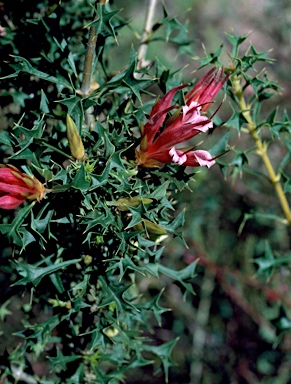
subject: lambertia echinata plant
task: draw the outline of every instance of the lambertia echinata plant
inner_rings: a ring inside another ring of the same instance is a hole
[[[12,30],[3,37],[10,50],[9,62],[15,73],[6,73],[2,80],[5,87],[16,91],[21,83],[23,87],[17,97],[22,98],[28,82],[33,91],[32,99],[37,100],[38,110],[21,99],[22,113],[17,122],[1,135],[2,155],[0,174],[0,203],[2,222],[0,229],[3,240],[3,272],[9,283],[5,288],[2,309],[13,301],[22,308],[14,341],[3,352],[4,360],[0,364],[3,381],[20,380],[33,383],[122,383],[133,372],[155,366],[161,380],[169,381],[169,368],[174,364],[172,352],[179,339],[160,339],[155,336],[155,330],[162,326],[164,313],[170,309],[162,306],[164,288],[151,292],[141,288],[152,280],[176,282],[185,297],[194,292],[191,282],[195,275],[196,261],[176,271],[163,257],[163,239],[177,237],[184,243],[181,228],[184,222],[184,211],[176,212],[174,194],[188,187],[196,167],[210,168],[228,148],[222,145],[217,153],[201,148],[195,137],[204,138],[213,128],[213,120],[221,105],[217,96],[230,79],[221,65],[209,67],[208,72],[192,85],[182,83],[179,73],[170,73],[158,59],[145,66],[139,52],[131,48],[128,65],[114,73],[110,66],[118,36],[128,23],[107,1],[96,1],[93,8],[83,1],[74,4],[61,2],[45,8],[37,18],[29,18],[24,26],[28,31],[38,25],[40,37],[48,43],[29,58],[20,47],[12,43],[19,30]],[[45,371],[40,374],[33,370],[38,362],[42,362]],[[82,41],[90,30],[86,53]],[[0,317],[10,317],[7,310],[0,312]],[[88,28],[80,28],[82,17]],[[88,20],[88,14],[94,12],[93,21]],[[166,15],[161,24],[169,22]],[[21,297],[26,305],[18,304]],[[168,24],[176,28],[179,23]]]

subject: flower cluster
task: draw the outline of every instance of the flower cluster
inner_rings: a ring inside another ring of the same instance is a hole
[[[19,171],[18,169],[11,165],[5,166],[0,164],[0,208],[9,210],[17,207],[27,200],[35,200],[40,201],[44,196],[45,192],[45,188],[43,184],[37,179]]]
[[[164,164],[172,162],[187,166],[204,166],[211,167],[215,162],[210,153],[203,150],[192,151],[193,147],[176,149],[175,145],[187,141],[201,132],[206,132],[213,126],[211,119],[201,114],[201,112],[206,112],[215,97],[227,79],[222,68],[217,69],[213,68],[197,83],[195,87],[186,94],[185,99],[185,105],[179,107],[171,117],[167,118],[168,113],[177,107],[171,105],[173,97],[180,90],[187,86],[185,85],[180,86],[171,90],[160,100],[155,104],[150,113],[148,122],[141,129],[141,141],[139,146],[136,150],[137,165],[150,168],[159,167]]]

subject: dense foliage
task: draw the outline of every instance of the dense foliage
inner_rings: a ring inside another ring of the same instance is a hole
[[[288,341],[290,299],[284,296],[289,276],[291,215],[287,197],[290,192],[291,123],[287,112],[279,110],[269,101],[280,91],[279,85],[269,78],[264,66],[272,63],[268,52],[257,51],[251,43],[245,51],[247,36],[227,35],[227,45],[196,59],[197,78],[183,88],[183,70],[167,68],[161,54],[151,60],[141,57],[139,44],[124,48],[129,54],[126,65],[119,63],[115,53],[121,35],[132,28],[114,4],[91,1],[31,1],[10,1],[1,5],[3,23],[0,31],[1,53],[1,101],[3,126],[0,133],[2,173],[6,178],[0,176],[1,236],[1,339],[1,378],[3,382],[52,383],[87,383],[154,382],[153,371],[158,381],[181,382],[249,382],[262,379],[267,383],[285,376],[289,348],[282,343]],[[180,159],[197,147],[206,148],[218,164],[209,170],[190,167],[167,152],[152,167],[138,160],[139,153],[149,151],[150,142],[144,139],[152,121],[159,122],[160,130],[156,130],[151,139],[167,137],[166,132],[181,118],[186,129],[197,103],[186,99],[199,79],[213,67],[224,68],[216,90],[205,80],[207,89],[213,91],[212,97],[200,103],[209,130],[186,144],[187,148],[175,153]],[[186,27],[164,7],[162,16],[141,39],[141,45],[161,40],[173,46],[178,55],[193,54]],[[223,351],[223,321],[236,333],[230,353]],[[249,328],[256,336],[257,346],[248,357],[246,339],[237,340],[239,332],[248,333]],[[88,38],[95,52],[89,86],[85,81],[90,51],[87,46]],[[205,328],[212,309],[216,315],[210,321],[218,333],[208,340]],[[8,192],[20,202],[3,200]],[[223,85],[225,94],[220,94],[214,103],[213,98]],[[219,298],[210,309],[210,296]],[[242,359],[236,350],[237,346],[245,351]],[[230,56],[227,62],[222,57],[225,49]],[[222,176],[234,183],[226,186]],[[181,232],[187,211],[185,233]],[[203,360],[208,362],[207,369],[203,369]],[[252,289],[257,292],[252,303]],[[44,199],[40,183],[46,190]],[[251,189],[246,193],[250,179]]]

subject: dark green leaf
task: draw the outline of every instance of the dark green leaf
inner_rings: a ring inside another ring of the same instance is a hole
[[[41,91],[41,95],[40,110],[44,113],[49,113],[50,111],[48,107],[48,100],[46,95],[44,91],[42,89]]]
[[[159,346],[150,346],[145,344],[143,347],[143,350],[151,352],[161,359],[161,360],[165,374],[165,380],[168,384],[169,372],[169,368],[174,365],[175,365],[171,357],[172,351],[177,342],[178,342],[179,338],[177,338],[169,342],[163,344]]]
[[[14,74],[9,76],[9,77],[18,76],[19,72],[24,72],[40,78],[45,80],[67,88],[72,89],[72,87],[70,83],[62,77],[60,76],[59,78],[50,75],[38,70],[31,65],[28,60],[24,59],[23,57],[11,55],[20,63],[11,65],[16,71]],[[8,77],[4,77],[3,79],[7,78]]]
[[[76,264],[76,263],[81,261],[81,259],[72,259],[74,260],[69,260],[51,265],[47,267],[39,267],[34,264],[29,264],[18,262],[14,263],[19,275],[23,276],[23,278],[12,285],[25,285],[31,283],[36,286],[39,284],[42,278],[57,271],[70,265]],[[45,259],[42,261],[45,262]]]

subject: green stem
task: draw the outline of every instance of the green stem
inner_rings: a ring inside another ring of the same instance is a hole
[[[62,185],[54,186],[54,187],[50,189],[46,189],[46,192],[49,193],[58,193],[67,191],[71,186],[70,184],[65,184],[67,185]]]
[[[291,214],[290,207],[280,181],[280,174],[276,173],[273,167],[267,152],[267,144],[261,140],[257,131],[256,125],[251,116],[250,110],[250,106],[246,102],[244,96],[243,90],[241,86],[241,77],[235,76],[233,80],[233,85],[234,93],[238,100],[238,104],[247,122],[248,127],[248,131],[255,143],[257,148],[257,153],[262,159],[266,168],[269,178],[275,189],[283,211],[287,220],[288,224],[291,225]]]
[[[71,156],[61,150],[60,150],[57,148],[47,143],[42,139],[37,139],[34,141],[38,141],[41,146],[44,146],[51,149],[55,152],[57,152],[61,154],[69,159],[73,161],[75,161],[75,159]]]

